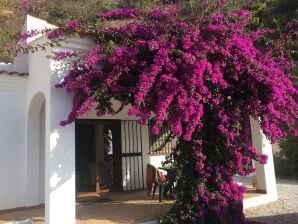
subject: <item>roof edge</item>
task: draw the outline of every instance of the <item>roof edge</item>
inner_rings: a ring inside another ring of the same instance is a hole
[[[6,75],[13,76],[26,77],[30,74],[27,73],[21,73],[14,71],[9,72],[5,70],[0,70],[0,75]]]

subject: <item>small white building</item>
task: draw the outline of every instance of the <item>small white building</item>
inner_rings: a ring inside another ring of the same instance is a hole
[[[64,127],[59,126],[59,122],[66,118],[72,106],[72,96],[61,89],[57,89],[53,86],[61,81],[69,68],[69,64],[65,62],[58,62],[47,57],[54,52],[69,50],[86,51],[92,47],[92,42],[88,39],[72,39],[65,46],[16,57],[13,64],[0,64],[0,166],[0,211],[5,210],[28,207],[45,204],[45,218],[47,224],[75,224],[75,213],[76,195],[81,192],[98,192],[107,188],[118,191],[125,191],[141,189],[145,188],[146,164],[150,163],[158,167],[170,151],[171,145],[167,145],[161,153],[153,153],[154,150],[167,133],[167,129],[163,129],[163,134],[155,139],[150,135],[148,125],[141,126],[137,124],[136,118],[127,115],[127,108],[115,116],[107,115],[99,118],[92,112],[82,117],[75,122]],[[265,193],[261,196],[247,199],[243,202],[245,208],[276,200],[277,196],[271,145],[262,133],[257,123],[251,119],[253,141],[256,148],[263,153],[267,154],[269,158],[265,166],[256,163],[257,173],[257,188]],[[33,17],[28,16],[22,32],[34,29],[41,29],[54,27],[46,22]],[[27,40],[32,44],[44,43],[47,39],[41,36]]]

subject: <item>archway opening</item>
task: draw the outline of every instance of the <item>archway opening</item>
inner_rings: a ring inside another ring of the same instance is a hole
[[[45,97],[43,93],[39,92],[34,95],[32,99],[28,110],[27,127],[27,162],[27,171],[26,169],[27,176],[26,181],[27,181],[25,197],[25,205],[26,207],[39,205],[44,204],[45,200]]]

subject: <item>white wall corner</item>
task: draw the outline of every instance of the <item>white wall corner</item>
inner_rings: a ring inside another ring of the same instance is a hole
[[[41,31],[47,29],[53,29],[58,27],[51,24],[50,24],[46,21],[35,17],[27,14],[25,22],[23,26],[22,33],[34,30]],[[41,37],[42,35],[40,34],[33,37],[28,38],[26,42],[29,43]]]
[[[47,22],[47,21],[34,17],[30,15],[26,15],[26,19],[22,29],[22,33],[25,33],[29,31],[35,30],[39,31],[47,29],[52,29],[57,27],[53,25],[48,23]],[[14,64],[14,71],[24,73],[28,73],[29,71],[29,56],[28,54],[24,54],[22,55],[17,55],[14,59],[13,66]],[[31,43],[42,36],[42,34],[40,34],[33,37],[28,38],[26,41],[27,45]]]
[[[255,163],[256,167],[257,189],[258,190],[265,191],[267,196],[269,197],[270,201],[274,201],[278,199],[277,194],[276,180],[275,173],[273,157],[272,147],[270,142],[264,134],[260,127],[259,123],[254,118],[250,117],[251,130],[253,145],[258,151],[259,152],[263,154],[266,154],[268,157],[267,164],[263,165],[258,162]]]

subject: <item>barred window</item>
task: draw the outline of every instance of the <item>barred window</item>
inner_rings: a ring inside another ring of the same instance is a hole
[[[154,155],[167,155],[171,154],[173,148],[176,147],[177,142],[176,138],[173,138],[171,137],[171,133],[169,125],[165,123],[164,124],[160,129],[160,131],[158,135],[156,135],[152,134],[151,130],[153,125],[154,125],[154,121],[153,120],[149,120],[148,126],[149,130],[149,154]]]

